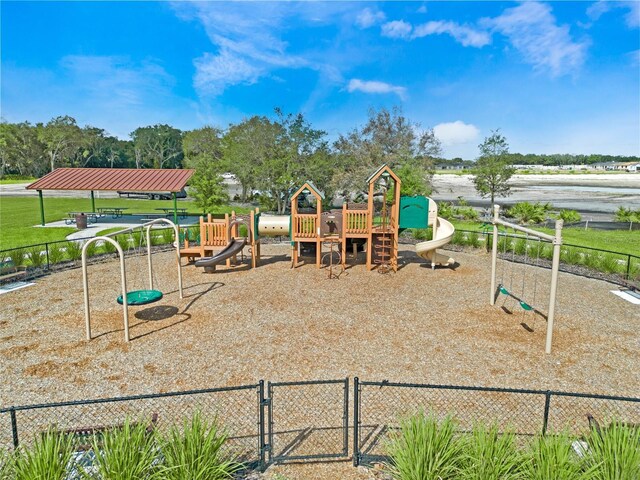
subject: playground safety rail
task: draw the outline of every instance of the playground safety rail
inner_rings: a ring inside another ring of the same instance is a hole
[[[91,436],[122,424],[126,419],[147,422],[162,434],[173,426],[180,426],[197,412],[210,421],[214,420],[230,435],[224,451],[235,454],[250,469],[263,469],[270,464],[287,462],[352,460],[354,466],[386,461],[384,443],[398,430],[400,422],[406,416],[421,412],[442,418],[448,414],[454,417],[461,433],[471,431],[477,422],[495,423],[501,431],[513,431],[519,442],[525,442],[536,435],[567,431],[579,437],[591,430],[589,415],[604,428],[614,420],[635,425],[640,424],[640,398],[543,390],[406,383],[384,381],[362,381],[355,376],[352,389],[349,379],[273,382],[259,381],[253,384],[165,393],[17,406],[0,409],[0,449],[8,449],[30,444],[50,428],[72,435],[80,435],[79,442],[90,444]],[[91,449],[83,448],[79,455],[83,455]]]

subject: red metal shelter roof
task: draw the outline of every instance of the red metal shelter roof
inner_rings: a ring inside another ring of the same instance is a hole
[[[178,192],[184,188],[187,182],[194,173],[192,169],[122,169],[100,168],[58,168],[26,187],[27,189],[40,190],[78,190],[109,191]]]

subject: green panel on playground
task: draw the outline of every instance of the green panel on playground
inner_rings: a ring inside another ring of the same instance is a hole
[[[404,229],[408,228],[423,229],[428,227],[428,220],[429,202],[428,198],[421,196],[410,197],[408,196],[402,196],[400,199],[400,209],[399,228]]]

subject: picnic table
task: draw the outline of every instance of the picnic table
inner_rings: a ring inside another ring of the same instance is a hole
[[[81,215],[85,215],[88,222],[97,223],[98,219],[101,215],[91,212],[85,213],[87,212],[67,212],[68,218],[64,220],[66,225],[76,224],[76,216]]]
[[[166,217],[170,217],[172,216],[174,212],[174,208],[168,207],[164,207],[166,208],[156,208],[156,210],[164,211]],[[180,207],[175,209],[177,212],[179,217],[182,218],[186,218],[187,216],[187,208]]]
[[[106,214],[111,215],[113,219],[121,218],[123,215],[123,211],[129,209],[126,207],[101,207],[103,208],[98,208],[98,211],[103,214],[108,215]]]

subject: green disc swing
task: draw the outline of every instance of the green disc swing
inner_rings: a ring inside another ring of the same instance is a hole
[[[151,253],[149,245],[147,255],[148,255],[150,278],[150,288],[130,291],[126,293],[127,304],[135,306],[153,303],[163,298],[162,292],[153,288],[153,278],[151,260]],[[135,239],[131,231],[127,240],[129,252],[131,249],[131,244],[135,245]],[[139,243],[137,251],[141,253],[143,241],[143,230],[141,229],[139,237],[140,237]],[[117,303],[121,305],[123,304],[123,296],[121,295],[117,297]]]

